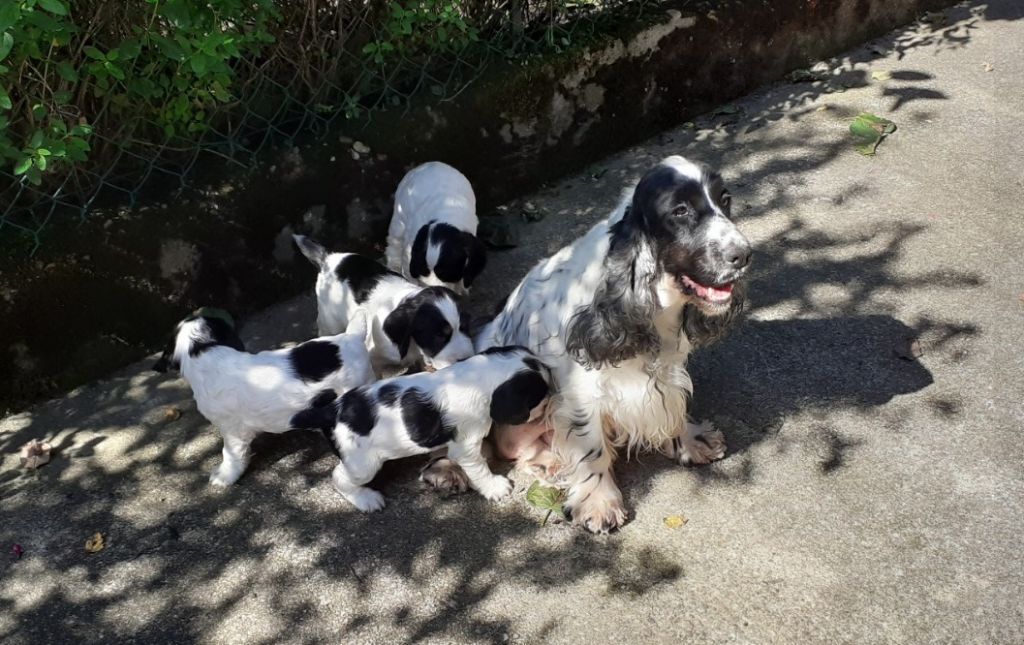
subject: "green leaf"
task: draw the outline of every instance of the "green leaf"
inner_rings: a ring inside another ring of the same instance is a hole
[[[189,61],[192,69],[196,74],[202,76],[207,67],[207,61],[206,56],[198,54],[191,56]]]
[[[47,160],[46,156],[39,156],[34,159],[34,165],[41,171],[45,171],[47,167]]]
[[[13,104],[6,90],[7,89],[0,85],[0,109],[8,110],[12,108]]]
[[[6,58],[13,47],[14,41],[13,37],[9,32],[4,32],[2,36],[0,36],[0,61]]]
[[[21,16],[21,7],[19,2],[6,2],[0,8],[0,31],[5,31],[16,24],[19,20]]]
[[[125,76],[124,72],[117,66],[109,62],[105,62],[104,67],[110,75],[119,80],[124,80]]]
[[[25,156],[14,166],[13,171],[13,175],[18,176],[23,174],[32,166],[32,157]]]
[[[37,167],[30,165],[25,174],[28,179],[32,184],[37,186],[41,184],[41,173]]]
[[[91,58],[95,60],[102,61],[107,60],[104,54],[94,46],[86,46],[83,51],[86,55]]]
[[[895,132],[897,126],[891,121],[869,113],[860,113],[848,127],[857,141],[855,148],[860,154],[868,156],[874,155],[877,147],[883,138]]]
[[[533,506],[540,509],[560,513],[562,512],[562,503],[564,500],[564,491],[553,487],[545,486],[538,481],[534,481],[527,491],[526,496],[527,502]]]
[[[57,62],[57,70],[59,75],[65,80],[72,82],[76,82],[79,80],[79,76],[78,72],[72,64],[65,61]]]
[[[34,149],[40,147],[43,141],[44,133],[40,130],[36,130],[33,134],[29,142],[28,147]]]
[[[39,6],[48,11],[57,15],[65,16],[69,13],[67,9],[60,0],[37,0]]]

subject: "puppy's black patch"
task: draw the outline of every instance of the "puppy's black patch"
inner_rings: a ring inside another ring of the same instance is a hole
[[[520,352],[525,352],[529,353],[529,351],[526,347],[519,345],[507,345],[505,346],[499,346],[491,347],[479,352],[481,355],[504,354],[510,354]]]
[[[441,280],[448,283],[457,283],[463,280],[468,259],[462,231],[446,223],[437,223],[432,228],[430,234],[430,244],[439,247],[439,253],[437,261],[433,269],[434,274]]]
[[[335,390],[331,389],[325,389],[316,395],[310,402],[310,408],[314,411],[319,410],[319,416],[321,420],[325,417],[329,419],[329,423],[321,423],[319,428],[327,440],[331,448],[335,455],[341,458],[341,453],[337,445],[334,440],[334,431],[337,415],[337,394]]]
[[[378,262],[364,256],[356,254],[350,254],[343,258],[338,264],[335,272],[338,279],[347,282],[352,290],[356,304],[364,303],[382,279],[388,276],[396,276],[401,277]]]
[[[462,231],[462,241],[466,255],[466,264],[463,276],[463,284],[466,289],[470,288],[473,282],[482,272],[486,265],[486,247],[478,238],[471,234]]]
[[[203,339],[194,341],[188,352],[191,357],[197,357],[209,349],[219,346],[226,346],[241,351],[245,351],[244,345],[238,336],[233,326],[222,318],[202,316],[200,318],[205,324],[207,333]],[[189,322],[197,318],[191,317],[184,322]]]
[[[539,372],[543,371],[543,366],[541,362],[537,359],[531,356],[523,357],[523,362],[530,369],[534,371]]]
[[[351,390],[341,397],[338,418],[339,423],[344,423],[353,432],[361,436],[367,436],[375,425],[377,420],[376,403],[369,394],[368,387],[359,387]]]
[[[454,331],[437,306],[436,301],[447,297],[457,301],[457,297],[451,290],[444,287],[427,287],[403,300],[383,321],[383,330],[388,337],[397,346],[402,359],[408,353],[410,342],[414,341],[424,353],[432,357],[441,351],[450,341]]]
[[[455,427],[446,422],[440,410],[425,393],[415,388],[410,388],[404,392],[400,402],[403,420],[411,438],[417,445],[427,448],[433,448],[447,443],[453,439],[455,434]]]
[[[309,383],[322,380],[327,376],[341,369],[343,363],[338,346],[331,342],[319,340],[313,340],[301,344],[289,351],[289,360],[293,373],[304,382]]]
[[[413,242],[410,253],[410,263],[409,268],[410,274],[415,280],[429,275],[430,271],[426,257],[428,245],[428,239],[430,228],[434,221],[432,220],[420,228]]]
[[[340,457],[340,453],[333,439],[333,430],[337,421],[337,393],[332,389],[325,389],[313,397],[306,408],[295,414],[290,421],[290,427],[294,429],[318,429],[324,434],[330,444],[333,451]]]
[[[549,387],[539,372],[523,369],[496,388],[492,396],[490,407],[490,416],[496,423],[514,425],[525,423],[529,420],[530,412],[549,395]]]
[[[388,406],[393,406],[397,400],[399,395],[401,392],[401,386],[394,383],[386,383],[377,390],[377,397],[381,404]]]
[[[427,303],[419,308],[413,326],[412,336],[419,348],[428,356],[433,357],[440,353],[451,340],[454,331],[437,306],[432,303]]]

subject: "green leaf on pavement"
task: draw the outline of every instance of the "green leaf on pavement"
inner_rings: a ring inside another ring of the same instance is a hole
[[[527,490],[526,497],[528,503],[537,508],[549,511],[544,521],[545,524],[552,512],[561,515],[563,511],[562,503],[565,497],[563,490],[553,487],[545,486],[539,481],[534,481]]]
[[[855,148],[861,155],[874,155],[877,147],[883,138],[893,133],[896,129],[896,125],[891,121],[869,113],[860,113],[853,121],[849,127],[857,142]]]

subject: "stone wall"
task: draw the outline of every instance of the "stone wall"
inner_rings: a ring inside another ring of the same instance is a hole
[[[155,193],[136,209],[100,208],[83,225],[55,225],[39,253],[28,263],[14,253],[0,260],[0,410],[77,386],[159,348],[181,315],[195,306],[212,303],[244,314],[310,287],[310,268],[297,261],[288,236],[293,230],[311,233],[333,245],[371,252],[380,250],[390,211],[391,191],[407,167],[426,160],[442,159],[464,170],[476,187],[483,214],[499,203],[738,96],[766,82],[912,20],[922,12],[953,4],[947,0],[739,0],[698,5],[683,3],[593,43],[525,66],[493,67],[455,101],[440,104],[426,102],[407,111],[379,115],[359,133],[338,133],[279,152],[251,173],[233,174],[209,159],[194,179],[196,188],[173,200]]]

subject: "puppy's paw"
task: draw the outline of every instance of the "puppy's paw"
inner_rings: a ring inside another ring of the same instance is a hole
[[[356,508],[363,512],[373,512],[381,510],[385,507],[385,501],[383,495],[377,491],[369,488],[364,487],[343,494]]]
[[[497,500],[508,496],[511,492],[514,484],[506,477],[498,475],[494,475],[479,487],[479,493],[489,500]]]
[[[426,483],[442,492],[453,493],[461,493],[467,491],[469,484],[468,479],[463,469],[453,461],[445,457],[430,462],[421,470],[420,480]]]
[[[568,498],[563,507],[566,519],[592,533],[607,533],[617,529],[626,523],[627,514],[620,492],[608,476],[603,482],[592,488],[586,483],[578,484],[570,489]]]
[[[687,466],[706,464],[724,458],[726,451],[726,444],[723,433],[717,431],[710,422],[706,421],[700,424],[688,423],[681,436],[673,440],[674,445],[675,459],[679,464]]]
[[[239,478],[241,473],[232,468],[226,468],[222,465],[212,473],[209,479],[209,483],[213,486],[220,488],[225,488],[235,483]]]

